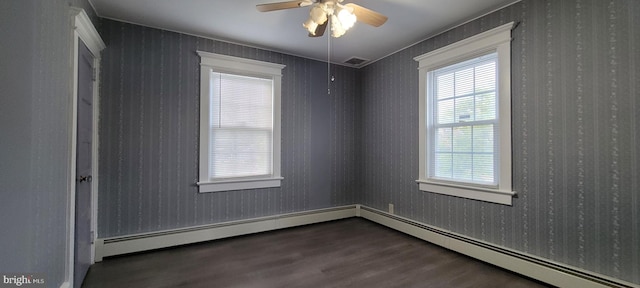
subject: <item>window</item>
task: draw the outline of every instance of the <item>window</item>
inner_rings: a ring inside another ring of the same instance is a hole
[[[510,23],[414,58],[419,62],[420,85],[419,144],[419,188],[424,191],[511,205],[513,194],[511,180],[511,106],[510,83],[510,52],[511,28],[514,23]]]
[[[280,175],[280,102],[281,72],[283,65],[198,51],[201,58],[200,149],[199,192],[210,192],[275,187],[279,187],[282,179]]]

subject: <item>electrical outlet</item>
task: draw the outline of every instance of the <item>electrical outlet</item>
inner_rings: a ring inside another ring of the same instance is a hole
[[[390,214],[394,214],[394,204],[390,203],[389,204],[388,211]]]

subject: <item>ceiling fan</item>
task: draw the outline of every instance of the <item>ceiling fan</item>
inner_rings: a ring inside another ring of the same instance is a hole
[[[263,4],[256,5],[257,10],[263,12],[311,6],[309,18],[302,24],[309,32],[309,37],[319,37],[323,35],[329,23],[331,27],[332,36],[336,38],[341,36],[358,21],[377,27],[385,23],[388,18],[380,13],[352,3],[342,4],[343,0],[299,0],[295,1],[291,1]]]

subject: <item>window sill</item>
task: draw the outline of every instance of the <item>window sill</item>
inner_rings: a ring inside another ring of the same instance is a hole
[[[226,191],[253,189],[281,187],[281,180],[285,179],[282,177],[273,177],[271,178],[240,179],[225,180],[223,181],[199,182],[197,184],[199,187],[199,193],[217,192]]]
[[[483,201],[507,205],[512,205],[512,198],[517,193],[507,190],[501,190],[484,188],[441,183],[424,180],[415,180],[419,185],[419,189],[422,191],[435,193],[459,197]]]

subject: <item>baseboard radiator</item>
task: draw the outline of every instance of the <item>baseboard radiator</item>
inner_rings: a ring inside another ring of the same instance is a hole
[[[95,243],[96,262],[100,262],[106,257],[213,240],[323,222],[355,217],[360,217],[426,241],[497,266],[558,287],[577,287],[584,288],[609,287],[640,288],[638,285],[563,264],[475,239],[436,227],[358,204],[265,217],[178,229],[99,239]]]
[[[105,257],[125,254],[194,243],[244,235],[292,227],[354,217],[356,213],[356,205],[345,206],[299,212],[235,221],[192,227],[116,237],[97,239],[95,245],[95,261],[100,262]]]
[[[415,221],[365,206],[359,205],[357,214],[361,217],[426,241],[497,266],[558,287],[578,287],[582,288],[593,287],[617,287],[636,288],[640,286],[613,278],[548,260],[543,258],[502,247]]]

